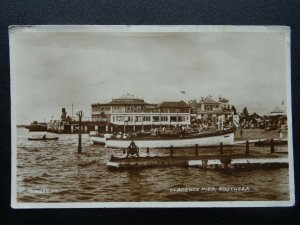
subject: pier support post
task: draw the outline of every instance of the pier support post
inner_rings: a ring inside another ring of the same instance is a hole
[[[224,164],[224,170],[228,170],[228,163],[226,161]]]
[[[81,124],[82,116],[85,114],[81,111],[80,110],[77,114],[79,118],[79,126],[78,141],[78,153],[81,154],[82,147],[81,144]]]
[[[223,143],[221,141],[220,146],[220,155],[223,155]]]
[[[246,150],[245,154],[248,155],[249,155],[249,141],[247,139],[246,144]]]
[[[147,154],[149,154],[149,147],[147,147],[147,151],[146,149]]]
[[[202,167],[203,169],[207,169],[207,160],[202,160]]]
[[[170,148],[170,156],[173,156],[173,145],[171,145]]]
[[[275,149],[274,145],[274,141],[275,140],[271,139],[271,144],[270,142],[271,148],[270,147],[271,153],[274,153]]]
[[[198,144],[196,144],[195,147],[195,155],[198,156]]]

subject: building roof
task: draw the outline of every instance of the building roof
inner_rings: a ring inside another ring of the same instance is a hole
[[[277,106],[273,109],[271,113],[285,113],[285,109],[284,105],[279,105]]]
[[[122,95],[119,99],[139,99],[133,95],[132,95],[128,93],[126,95]]]
[[[120,105],[150,105],[150,104],[143,101],[126,101],[114,100],[108,103],[97,103],[91,105],[93,106],[105,106]]]
[[[226,103],[230,102],[229,101],[228,99],[224,98],[220,98],[219,102]]]
[[[128,93],[125,95],[123,95],[120,97],[112,100],[112,102],[129,102],[127,101],[132,102],[144,102],[144,100],[137,97]]]
[[[93,106],[99,106],[99,105],[103,106],[120,105],[149,105],[148,103],[144,102],[144,100],[134,96],[128,93],[126,95],[122,95],[121,97],[114,99],[111,100],[113,101],[106,103],[97,103],[91,105]]]
[[[284,102],[282,102],[281,105],[278,105],[274,107],[274,109],[266,116],[286,116],[286,105],[285,107]]]
[[[202,103],[209,104],[220,104],[211,98],[209,97],[207,97],[203,99],[202,102]]]
[[[116,105],[114,104],[135,104],[139,105],[148,104],[143,101],[145,100],[139,99],[114,99],[109,103],[108,104]]]
[[[190,108],[190,107],[186,102],[182,101],[165,101],[161,103],[157,106],[160,108]]]
[[[248,119],[258,119],[263,117],[254,112],[254,113],[245,117]]]

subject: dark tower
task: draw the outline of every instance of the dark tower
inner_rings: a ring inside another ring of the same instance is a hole
[[[65,121],[67,117],[65,116],[67,115],[66,110],[65,108],[62,108],[62,112],[61,119],[63,121]]]

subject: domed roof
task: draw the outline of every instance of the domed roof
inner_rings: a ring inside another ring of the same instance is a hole
[[[127,93],[126,95],[122,95],[119,99],[138,99],[138,98],[131,94]]]

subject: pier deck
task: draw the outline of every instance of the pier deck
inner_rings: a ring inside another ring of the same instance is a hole
[[[272,153],[268,154],[256,154],[258,155],[251,154],[247,155],[243,154],[221,155],[210,155],[188,156],[165,156],[143,157],[121,158],[112,157],[112,159],[107,163],[108,169],[118,169],[141,168],[153,167],[174,166],[195,166],[199,167],[203,169],[227,169],[231,168],[238,169],[251,169],[274,166],[277,167],[288,166],[288,159],[287,154]]]

